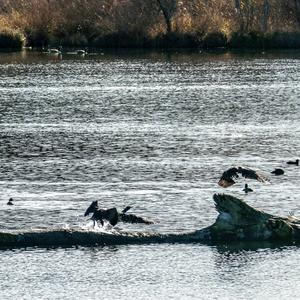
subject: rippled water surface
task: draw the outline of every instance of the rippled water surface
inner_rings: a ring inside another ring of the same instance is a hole
[[[156,222],[150,226],[118,224],[122,229],[167,232],[189,231],[210,225],[217,216],[211,197],[216,192],[225,192],[217,186],[218,179],[224,170],[234,165],[253,167],[271,178],[271,185],[249,182],[255,193],[243,195],[244,179],[227,191],[245,199],[249,204],[279,215],[286,215],[291,211],[299,214],[299,167],[285,165],[286,161],[300,157],[300,52],[264,53],[260,54],[206,53],[137,53],[129,52],[109,53],[103,52],[82,57],[65,53],[62,57],[31,52],[0,54],[0,230],[58,227],[82,227],[89,223],[82,215],[90,202],[97,199],[103,208],[133,206],[132,211]],[[233,247],[211,247],[199,244],[185,245],[180,244],[57,249],[30,249],[8,250],[0,252],[0,299],[97,299],[101,298],[128,299],[285,299],[299,296],[300,256],[298,247],[274,248],[264,244],[244,249]],[[284,176],[272,177],[270,172],[277,167],[285,169]],[[11,208],[5,204],[11,196],[16,202]]]

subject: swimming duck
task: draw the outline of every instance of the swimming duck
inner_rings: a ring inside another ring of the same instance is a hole
[[[82,49],[78,49],[80,50],[77,50],[77,54],[80,55],[84,56],[85,55],[87,54],[87,51]]]
[[[62,46],[59,46],[58,50],[57,48],[49,48],[48,51],[49,54],[61,54],[62,52]]]
[[[247,186],[249,185],[247,184],[245,184],[245,186],[243,190],[246,194],[249,192],[253,192],[253,190]]]
[[[275,170],[271,172],[273,174],[277,176],[282,175],[284,174],[284,170],[279,168],[276,168]]]
[[[13,201],[13,197],[12,199],[11,197],[7,203],[7,205],[14,205]]]
[[[288,161],[287,164],[292,165],[300,166],[299,165],[299,159],[294,160],[296,161]]]

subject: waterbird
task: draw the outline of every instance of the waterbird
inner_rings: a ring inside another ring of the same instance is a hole
[[[13,201],[13,197],[12,199],[11,197],[7,203],[7,205],[14,205]]]
[[[121,213],[125,214],[125,213],[133,207],[130,206],[126,206],[122,211]]]
[[[55,48],[52,48],[47,51],[51,54],[61,54],[61,51]]]
[[[236,183],[233,179],[234,178],[239,178],[239,174],[245,178],[258,180],[259,181],[265,183],[265,182],[269,182],[269,179],[255,171],[251,169],[242,167],[233,167],[223,172],[223,173],[218,183],[219,186],[226,188]]]
[[[284,170],[279,168],[274,168],[276,169],[271,172],[271,173],[277,176],[282,175],[284,174]]]
[[[59,46],[59,49],[55,48],[49,48],[48,51],[49,54],[61,54],[62,52],[62,46]]]
[[[104,209],[100,209],[98,205],[98,201],[93,201],[89,207],[87,209],[84,215],[84,216],[88,216],[89,214],[93,213],[91,219],[94,223],[94,228],[95,226],[97,221],[101,221],[100,222],[103,227],[104,223],[104,220],[108,221],[112,226],[114,226],[120,221],[124,222],[125,223],[136,223],[153,224],[153,222],[140,217],[133,214],[126,214],[126,213],[131,207],[129,206],[125,207],[120,214],[117,210],[116,208]]]
[[[84,216],[88,216],[91,213],[93,213],[91,220],[93,220],[94,224],[94,228],[95,226],[97,221],[101,221],[100,222],[103,227],[104,223],[104,220],[106,220],[113,226],[115,226],[118,222],[118,213],[116,209],[117,208],[105,209],[100,209],[98,206],[98,201],[93,201],[86,211],[84,215]]]
[[[287,164],[292,165],[300,166],[299,165],[299,159],[294,160],[296,161],[288,161]]]
[[[247,184],[245,184],[245,186],[243,190],[246,194],[249,192],[253,192],[253,190],[247,186],[249,185]]]
[[[79,49],[79,51],[78,49],[76,53],[79,55],[83,55],[82,56],[87,54],[87,51],[82,49]]]

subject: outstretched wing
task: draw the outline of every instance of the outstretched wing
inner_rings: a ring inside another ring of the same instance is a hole
[[[265,182],[269,182],[268,178],[260,174],[254,170],[247,168],[239,167],[238,169],[238,173],[239,173],[244,177],[250,179],[258,180],[259,181],[265,183]]]
[[[126,206],[122,211],[123,215],[124,214],[129,210],[131,209],[131,206]]]
[[[146,219],[142,217],[137,216],[133,214],[126,214],[120,213],[122,214],[119,214],[120,219],[125,223],[138,223],[149,224],[153,224],[153,222]]]
[[[236,167],[232,167],[224,172],[223,173],[218,183],[219,186],[226,188],[233,185],[236,182],[232,179],[234,178],[238,178],[238,169]]]
[[[113,226],[115,226],[118,222],[119,217],[117,216],[119,215],[116,208],[110,208],[112,209],[108,209],[102,212],[103,219],[105,219]]]
[[[236,183],[233,179],[234,178],[238,178],[239,174],[245,178],[257,180],[261,182],[269,182],[269,179],[254,170],[248,168],[238,167],[232,167],[223,173],[218,183],[222,187],[226,188]]]

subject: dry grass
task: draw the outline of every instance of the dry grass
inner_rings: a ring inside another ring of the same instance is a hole
[[[35,46],[61,45],[78,46],[117,46],[124,47],[128,46],[135,47],[169,46],[178,42],[180,46],[202,45],[203,41],[208,35],[213,36],[237,37],[236,32],[247,35],[252,32],[258,32],[269,37],[273,32],[298,32],[300,12],[296,10],[295,0],[269,0],[270,6],[266,30],[263,21],[264,13],[263,8],[264,0],[240,0],[240,9],[236,9],[234,0],[178,0],[177,10],[172,19],[173,32],[170,36],[166,36],[166,24],[156,0],[37,0],[0,0],[0,32],[21,32],[26,36],[27,44]]]

